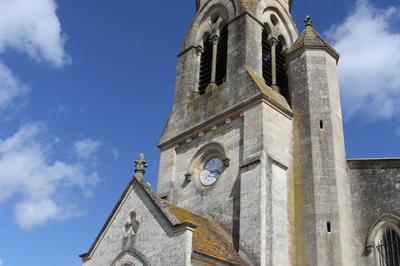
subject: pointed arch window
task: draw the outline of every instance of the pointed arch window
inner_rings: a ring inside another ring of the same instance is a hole
[[[200,95],[204,94],[209,84],[213,84],[220,85],[224,83],[226,79],[227,65],[228,34],[228,30],[225,26],[219,35],[211,35],[204,39],[203,46],[203,50],[201,54],[199,80],[198,91]]]
[[[375,260],[377,266],[400,266],[400,217],[394,214],[387,213],[380,216],[371,226],[368,232],[365,248],[365,253],[367,256],[374,253]]]
[[[377,258],[378,263],[376,263],[380,266],[400,266],[400,235],[398,231],[391,227],[386,227],[382,232],[380,239],[378,239],[376,244]]]
[[[264,80],[266,84],[274,89],[279,91],[288,101],[289,97],[288,78],[285,63],[285,58],[284,53],[285,41],[281,35],[278,39],[271,37],[268,31],[265,27],[262,33],[262,71]]]

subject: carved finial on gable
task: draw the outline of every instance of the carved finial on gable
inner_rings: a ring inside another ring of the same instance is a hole
[[[305,25],[307,29],[307,27],[312,27],[313,25],[312,24],[313,22],[310,16],[308,14],[304,20],[305,23],[307,24]]]
[[[146,167],[147,169],[147,162],[145,161],[145,157],[143,153],[141,153],[138,158],[135,162],[135,177],[143,177],[143,176],[145,172]]]

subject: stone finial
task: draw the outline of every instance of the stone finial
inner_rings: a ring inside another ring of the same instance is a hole
[[[144,172],[145,174],[145,170],[147,167],[147,162],[145,161],[145,157],[143,153],[141,153],[138,158],[135,162],[135,176],[143,176]]]
[[[304,26],[308,27],[312,27],[313,25],[312,24],[313,22],[310,16],[308,14],[305,19],[304,20],[304,21],[306,25]]]

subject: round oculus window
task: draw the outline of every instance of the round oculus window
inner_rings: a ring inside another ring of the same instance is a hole
[[[223,162],[220,158],[214,157],[206,162],[204,166],[203,172],[201,178],[201,183],[206,186],[208,186],[212,185],[217,182],[222,172],[223,168]]]

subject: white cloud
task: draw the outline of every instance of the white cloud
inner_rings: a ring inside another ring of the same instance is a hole
[[[62,32],[59,20],[56,13],[57,6],[54,0],[0,0],[0,111],[4,111],[5,109],[15,107],[15,101],[23,96],[28,92],[28,88],[17,78],[9,68],[2,63],[1,55],[10,49],[26,54],[32,59],[41,63],[43,62],[56,67],[60,67],[70,62],[70,58],[64,49],[64,45],[66,38]]]
[[[341,54],[341,59],[339,63],[339,71],[343,102],[344,112],[348,119],[356,115],[364,116],[370,119],[390,119],[399,117],[400,105],[400,60],[400,29],[399,25],[400,19],[400,7],[391,7],[384,9],[380,9],[374,6],[366,0],[358,0],[355,8],[351,14],[340,24],[333,27],[327,34],[334,46]]]
[[[3,266],[3,261],[4,260],[0,259],[0,266]]]
[[[14,105],[16,99],[24,95],[28,92],[28,87],[20,82],[6,66],[0,62],[0,111],[4,110]]]
[[[44,143],[50,143],[46,137],[46,129],[43,125],[36,123],[32,123],[21,127],[17,133],[10,137],[5,139],[0,139],[0,204],[3,203],[13,197],[16,198],[15,215],[17,222],[22,229],[28,230],[45,223],[50,220],[56,220],[65,219],[76,216],[79,211],[73,204],[79,204],[70,198],[68,193],[73,193],[76,200],[79,194],[77,188],[81,190],[83,195],[98,181],[98,174],[79,162],[71,163],[51,159],[54,148]]]
[[[61,66],[70,61],[69,57],[64,50],[65,36],[62,32],[59,20],[56,13],[57,6],[54,0],[38,0],[34,1],[30,0],[0,0],[0,52],[4,52],[8,48],[14,49],[27,54],[33,59],[40,62],[44,61],[55,66]]]
[[[21,202],[17,203],[16,208],[15,216],[18,224],[24,229],[30,229],[35,226],[46,223],[47,220],[52,219],[58,216],[61,212],[55,202],[49,199],[45,199],[38,201],[31,201]],[[40,215],[37,213],[40,212]]]
[[[14,135],[0,139],[0,205],[11,199],[15,202],[15,218],[19,226],[23,229],[28,230],[44,224],[50,220],[61,220],[82,215],[84,211],[79,206],[80,197],[88,197],[91,193],[91,188],[98,180],[98,175],[93,169],[93,164],[82,162],[71,162],[53,159],[60,148],[55,149],[52,145],[59,145],[63,142],[58,138],[48,139],[45,125],[37,123],[23,125]],[[1,60],[2,53],[12,50],[28,55],[30,59],[56,67],[61,67],[70,62],[70,58],[64,49],[66,37],[62,30],[56,12],[57,6],[55,0],[0,0],[0,113],[19,106],[19,100],[23,99],[29,90],[28,86],[21,82],[11,70]],[[94,156],[100,144],[88,138],[85,142],[76,143],[77,152],[83,157]],[[60,107],[59,112],[65,111],[65,107]]]
[[[82,140],[74,143],[74,148],[76,153],[80,158],[85,159],[89,159],[93,154],[97,152],[99,148],[103,145],[101,142],[88,138],[83,140]]]

